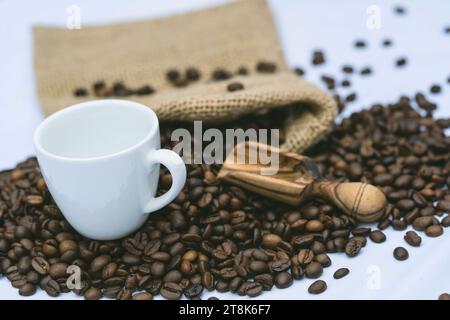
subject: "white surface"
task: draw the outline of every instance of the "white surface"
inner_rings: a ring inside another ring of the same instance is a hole
[[[347,110],[346,114],[378,102],[391,102],[401,94],[413,94],[419,91],[427,92],[433,82],[443,84],[443,93],[433,97],[440,107],[438,115],[450,117],[450,87],[445,82],[450,73],[450,35],[443,35],[443,28],[450,25],[450,0],[369,1],[364,0],[326,1],[271,0],[271,4],[279,29],[289,64],[306,66],[308,79],[318,82],[319,73],[339,74],[341,65],[349,63],[357,67],[372,66],[374,74],[365,78],[355,75],[349,78],[356,78],[348,92],[358,92],[358,100]],[[32,48],[31,25],[38,24],[66,25],[66,6],[73,4],[80,5],[82,24],[116,22],[160,16],[197,8],[224,1],[197,0],[169,1],[128,1],[126,6],[123,1],[61,0],[48,1],[0,0],[0,32],[2,47],[0,51],[0,137],[0,169],[9,168],[33,153],[32,144],[32,131],[43,118],[36,98],[32,64]],[[357,258],[350,259],[340,254],[331,255],[333,265],[325,270],[323,278],[328,284],[328,290],[322,295],[312,296],[307,293],[307,289],[312,280],[297,281],[291,288],[264,293],[259,298],[266,299],[436,299],[441,293],[450,291],[450,257],[448,253],[450,242],[450,230],[446,230],[444,236],[436,239],[424,238],[422,247],[418,249],[410,248],[403,240],[404,232],[387,231],[387,242],[378,246],[370,242]],[[381,8],[381,30],[369,30],[366,26],[366,8],[375,4]],[[327,64],[316,68],[310,67],[311,50],[321,48],[326,51]],[[0,298],[13,299],[21,297],[3,278],[0,282]],[[398,245],[407,247],[411,257],[403,263],[393,259],[392,250]],[[345,279],[333,280],[332,275],[337,268],[346,266],[352,270]],[[369,41],[369,48],[355,51],[351,45],[356,37]],[[401,56],[408,56],[408,65],[401,69],[393,68],[395,59]],[[395,4],[404,4],[408,10],[405,16],[394,15],[392,9]],[[393,39],[393,46],[388,49],[382,49],[379,42],[386,37]],[[240,298],[235,295],[214,293],[219,298]],[[40,291],[30,299],[43,299],[48,297]],[[61,299],[75,298],[73,294],[64,294]]]
[[[135,102],[123,100],[104,99],[85,102],[62,110],[49,116],[39,126],[34,135],[34,141],[37,156],[46,183],[56,203],[71,225],[83,236],[98,240],[110,240],[119,239],[135,231],[145,223],[149,214],[167,205],[174,200],[183,188],[186,180],[186,167],[181,157],[174,151],[160,148],[160,136],[158,119],[154,111],[144,105]],[[173,182],[171,188],[161,196],[155,197],[158,181],[160,164],[166,166],[170,172]]]

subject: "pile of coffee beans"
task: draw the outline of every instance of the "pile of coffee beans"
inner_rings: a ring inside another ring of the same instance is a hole
[[[450,124],[448,119],[434,120],[428,108],[423,115],[412,107],[412,100],[402,98],[398,103],[388,106],[377,105],[367,110],[353,114],[332,130],[326,139],[309,152],[325,176],[344,181],[365,181],[380,186],[388,197],[389,206],[377,229],[359,226],[354,220],[329,204],[313,201],[300,207],[284,205],[221,182],[216,178],[220,165],[188,165],[188,179],[185,187],[174,202],[159,212],[151,215],[145,225],[136,233],[118,241],[96,241],[84,238],[71,228],[53,201],[43,180],[36,160],[32,157],[12,170],[0,173],[0,271],[23,296],[33,295],[39,287],[52,297],[70,291],[90,299],[105,297],[120,299],[152,299],[156,294],[168,299],[188,298],[199,299],[204,291],[230,292],[253,297],[273,288],[286,288],[302,278],[318,279],[331,264],[330,253],[343,252],[349,257],[356,257],[364,248],[368,239],[379,244],[387,239],[382,230],[390,226],[396,230],[405,230],[408,225],[428,236],[439,236],[450,223],[450,192],[447,188],[450,183],[450,140],[443,132]],[[246,118],[232,124],[243,128],[280,127],[283,116],[278,112]],[[67,286],[67,267],[77,265],[82,271],[81,287],[72,289]],[[171,148],[170,133],[178,124],[162,125],[162,146]],[[171,175],[163,168],[161,172],[159,193],[165,192],[171,185]],[[418,247],[422,240],[417,233],[408,231],[404,242]],[[326,290],[327,284],[319,279],[307,291],[316,295]],[[408,256],[406,248],[396,250],[395,257],[402,260]],[[340,279],[349,273],[349,269],[338,269],[333,277]]]

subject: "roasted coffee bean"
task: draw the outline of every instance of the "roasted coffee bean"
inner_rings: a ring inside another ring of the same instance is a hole
[[[431,225],[433,224],[433,217],[431,216],[422,216],[424,217],[419,217],[414,220],[412,224],[415,229],[419,231],[422,231],[426,229]]]
[[[128,300],[132,299],[132,290],[124,287],[117,293],[116,299],[119,300]]]
[[[269,267],[267,263],[263,261],[259,261],[255,260],[250,263],[248,267],[250,271],[256,274],[260,274],[269,271]]]
[[[87,300],[97,300],[101,299],[103,295],[102,291],[98,288],[93,287],[89,289],[84,293],[84,298]]]
[[[382,43],[383,47],[390,47],[392,44],[392,40],[390,39],[384,39]]]
[[[249,74],[249,72],[247,68],[245,67],[239,67],[236,73],[239,75],[244,76]]]
[[[264,236],[263,234],[261,246],[264,248],[271,249],[276,249],[279,244],[282,240],[281,237],[275,234],[265,234]]]
[[[183,291],[181,287],[177,284],[172,282],[168,282],[164,283],[160,290],[160,293],[164,298],[169,299],[178,299],[180,298]]]
[[[366,42],[363,40],[357,40],[354,42],[354,46],[357,48],[365,48],[366,46]]]
[[[315,279],[321,276],[323,272],[323,268],[321,264],[317,262],[311,262],[310,264],[306,266],[305,271],[305,273],[308,278]]]
[[[445,301],[443,300],[450,301],[450,294],[446,293],[441,294],[438,298],[438,300]]]
[[[244,89],[244,85],[242,83],[238,82],[232,82],[227,85],[227,90],[230,92],[238,91]]]
[[[180,73],[179,71],[175,69],[172,69],[167,71],[166,76],[169,81],[173,82],[177,81],[180,77]]]
[[[414,247],[418,247],[421,245],[422,239],[415,231],[409,231],[405,234],[404,238],[406,242],[410,245]]]
[[[44,258],[40,257],[36,257],[32,259],[31,264],[32,268],[38,273],[42,275],[46,275],[48,272],[50,268],[50,266],[49,264]]]
[[[200,284],[191,284],[185,289],[184,294],[187,298],[192,299],[192,298],[200,296],[203,290],[203,286]]]
[[[144,95],[149,95],[154,93],[155,92],[154,88],[149,85],[145,85],[135,90],[135,92],[136,94],[141,96]]]
[[[31,257],[29,256],[25,256],[20,258],[17,264],[17,269],[19,273],[24,274],[25,274],[31,270]]]
[[[306,265],[310,263],[314,258],[314,253],[311,251],[313,250],[305,249],[301,249],[297,255],[297,260],[300,265]]]
[[[325,63],[325,57],[324,53],[320,50],[318,50],[313,52],[312,63],[314,65],[319,65]]]
[[[308,291],[311,294],[320,294],[322,293],[327,289],[327,285],[325,281],[321,280],[317,280],[309,286]]]
[[[395,63],[396,63],[397,68],[398,67],[401,67],[405,65],[406,65],[407,61],[407,59],[403,57],[399,58],[398,58]]]
[[[249,296],[250,297],[254,297],[258,296],[262,293],[263,289],[263,287],[260,283],[256,282],[251,282],[249,283],[248,283],[245,289],[245,294]]]
[[[190,67],[186,69],[186,79],[190,81],[196,81],[200,79],[200,74],[199,70],[193,67]]]
[[[336,270],[334,274],[333,275],[334,279],[340,279],[348,275],[350,271],[348,268],[339,268],[341,269]]]
[[[256,70],[261,73],[274,73],[277,69],[277,67],[275,63],[264,61],[259,61],[256,66]]]
[[[263,290],[267,291],[271,290],[274,284],[274,279],[272,275],[268,273],[264,273],[266,274],[260,274],[255,276],[255,281],[261,284],[263,288]]]
[[[59,250],[61,254],[64,254],[69,251],[77,251],[78,247],[76,242],[72,240],[63,240],[59,245]]]
[[[356,93],[352,93],[348,95],[347,95],[345,99],[346,102],[351,102],[355,101],[357,97]]]
[[[361,249],[364,245],[364,243],[354,238],[351,238],[347,243],[345,247],[345,253],[350,257],[354,257],[359,254],[359,253]]]
[[[320,263],[323,267],[329,267],[331,264],[332,263],[331,260],[327,254],[323,253],[321,254],[319,254],[314,258],[316,262]]]
[[[84,88],[78,88],[76,89],[75,89],[73,94],[75,95],[73,96],[80,97],[84,97],[88,95],[88,91]]]
[[[211,291],[213,289],[214,285],[214,277],[212,273],[208,271],[209,272],[204,272],[202,275],[202,283],[203,285],[206,289]]]
[[[372,69],[369,67],[364,67],[366,68],[361,69],[360,74],[364,76],[372,74]]]
[[[94,273],[99,271],[103,269],[111,260],[111,257],[107,255],[102,255],[97,257],[93,260],[92,261],[90,265],[90,271]]]
[[[437,209],[447,213],[450,213],[450,200],[442,200],[438,202],[436,207]]]
[[[52,297],[56,297],[60,295],[61,289],[58,283],[54,280],[47,276],[43,279],[41,281],[41,287],[45,290],[48,295]]]
[[[231,78],[232,75],[227,71],[219,68],[219,69],[214,70],[212,74],[212,79],[216,81],[226,80],[230,78]]]
[[[134,294],[133,293],[132,300],[153,300],[153,295],[151,293],[145,292],[142,292]]]
[[[409,255],[408,251],[404,248],[402,247],[398,247],[396,248],[395,248],[393,253],[395,258],[396,259],[400,261],[404,261],[404,260],[408,259]]]
[[[386,237],[384,233],[382,231],[376,230],[374,231],[372,231],[369,236],[372,241],[376,243],[382,243],[386,241]]]
[[[447,215],[443,220],[442,218],[441,225],[444,227],[449,227],[450,225],[450,215]]]
[[[442,235],[443,233],[443,228],[439,225],[431,225],[425,229],[425,232],[428,237],[438,237]]]
[[[317,220],[311,220],[307,222],[305,227],[307,232],[314,233],[318,233],[323,231],[325,227],[324,226],[321,221]]]
[[[33,295],[36,291],[36,287],[35,284],[27,283],[25,284],[19,288],[19,294],[23,296],[29,296]]]
[[[293,278],[291,274],[285,271],[284,271],[275,275],[274,282],[276,287],[279,288],[286,288],[291,286],[293,282]]]
[[[51,265],[49,271],[49,275],[54,279],[59,279],[68,276],[67,272],[68,266],[66,263],[55,263]]]

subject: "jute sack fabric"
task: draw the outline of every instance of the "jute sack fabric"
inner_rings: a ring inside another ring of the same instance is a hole
[[[73,96],[74,89],[81,87],[90,88],[95,81],[104,80],[108,85],[120,80],[132,89],[147,84],[155,88],[156,93],[148,96],[131,96],[126,98],[145,104],[153,109],[161,120],[201,120],[214,123],[234,119],[243,115],[267,109],[291,106],[296,109],[295,116],[286,123],[286,141],[284,147],[293,151],[301,152],[321,138],[334,120],[337,113],[335,101],[326,93],[291,72],[285,62],[275,26],[265,0],[243,0],[200,11],[152,20],[103,26],[91,26],[73,30],[51,27],[34,27],[35,65],[39,100],[45,113],[50,114],[72,104],[96,98],[92,95],[81,98]],[[201,80],[182,88],[175,88],[166,78],[166,71],[173,68],[181,70],[191,66],[198,68],[202,75]],[[252,71],[246,76],[238,76],[226,81],[211,81],[211,74],[217,67],[235,72],[241,65]],[[276,74],[264,74],[254,71],[258,61],[274,62],[277,66]],[[227,93],[227,84],[233,81],[242,82],[246,89]]]

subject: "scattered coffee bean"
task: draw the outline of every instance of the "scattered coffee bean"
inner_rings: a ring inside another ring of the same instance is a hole
[[[430,92],[434,94],[440,93],[441,92],[441,88],[440,85],[435,84],[430,87]]]
[[[422,239],[415,231],[409,231],[405,234],[404,238],[406,242],[410,245],[414,247],[418,247],[421,245]]]
[[[406,65],[407,61],[407,59],[403,57],[399,58],[398,58],[395,63],[396,63],[397,68],[398,67],[401,67],[405,65]]]
[[[344,73],[348,73],[349,74],[353,73],[354,70],[352,66],[348,65],[344,65],[342,68],[342,70]]]
[[[438,299],[438,300],[445,301],[445,300],[449,301],[450,299],[450,294],[446,293],[444,293],[440,295]]]
[[[304,68],[303,70],[301,67],[295,67],[294,70],[295,73],[300,76],[304,76],[305,74]]]
[[[152,87],[148,85],[144,85],[136,90],[135,93],[138,95],[149,95],[154,93],[155,91]]]
[[[74,96],[79,97],[84,97],[88,95],[88,91],[84,88],[78,88],[74,90]]]
[[[384,233],[383,232],[379,230],[374,230],[376,231],[372,231],[369,236],[372,241],[376,243],[382,243],[386,241],[386,237]]]
[[[392,40],[388,39],[384,39],[382,43],[383,47],[391,47],[392,45]]]
[[[365,48],[367,46],[365,41],[363,40],[356,40],[354,43],[355,48]]]
[[[361,68],[360,74],[364,76],[364,75],[368,75],[372,74],[372,69],[370,67],[366,67],[362,69]]]
[[[276,72],[277,68],[276,64],[271,62],[263,61],[259,61],[256,66],[256,70],[261,73],[272,73]]]
[[[351,84],[350,80],[349,80],[346,79],[342,81],[341,84],[342,87],[347,87],[351,86]]]
[[[249,74],[249,72],[247,68],[245,67],[239,67],[237,71],[237,74],[243,76],[245,76]]]
[[[238,91],[244,89],[244,85],[242,83],[238,82],[232,82],[227,85],[227,90],[230,92]]]
[[[348,268],[339,268],[341,269],[336,270],[334,274],[333,275],[334,279],[340,279],[348,275],[350,271]]]
[[[402,247],[399,247],[395,248],[393,253],[396,260],[403,261],[408,259],[409,255],[408,251],[404,248]]]
[[[312,283],[308,289],[308,292],[311,294],[320,294],[324,292],[327,288],[327,285],[325,281],[321,280],[318,280],[313,283]]]
[[[170,82],[174,82],[180,79],[181,75],[179,71],[175,69],[171,69],[166,72],[166,77]]]
[[[215,81],[219,81],[226,80],[232,77],[232,76],[229,72],[224,69],[218,68],[219,69],[215,69],[212,74],[212,79]]]
[[[406,13],[406,9],[402,6],[395,6],[394,8],[394,12],[398,15],[404,15]]]
[[[345,99],[346,102],[351,102],[355,101],[357,97],[356,93],[352,93],[348,95],[347,96]]]
[[[320,65],[324,63],[325,63],[325,55],[322,50],[317,50],[313,52],[312,60],[312,64],[315,65]]]
[[[185,76],[187,80],[191,81],[195,81],[199,80],[201,76],[199,70],[193,67],[190,67],[186,69],[186,74]]]

